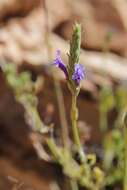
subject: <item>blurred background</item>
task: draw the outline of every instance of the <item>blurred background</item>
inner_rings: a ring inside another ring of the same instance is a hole
[[[60,49],[62,53],[62,58],[67,64],[67,54],[69,51],[69,42],[71,37],[73,24],[81,22],[82,30],[81,56],[80,61],[85,67],[86,73],[86,77],[83,81],[78,101],[79,113],[79,119],[78,123],[82,144],[86,143],[86,151],[95,153],[101,160],[103,155],[102,146],[102,142],[105,132],[112,130],[115,122],[118,117],[120,107],[122,111],[127,107],[126,97],[127,79],[127,0],[0,0],[0,65],[7,63],[16,65],[20,71],[27,71],[31,73],[32,82],[39,78],[37,85],[38,108],[41,119],[47,125],[54,124],[56,140],[59,136],[62,119],[60,118],[59,103],[63,104],[63,99],[65,103],[66,122],[70,125],[70,119],[69,115],[71,102],[70,94],[66,86],[63,74],[58,70],[53,71],[58,85],[54,85],[51,69],[51,65],[55,57],[56,50]],[[0,190],[45,190],[56,189],[55,184],[56,179],[61,185],[61,179],[59,176],[59,170],[54,169],[53,165],[39,159],[32,141],[30,137],[31,129],[24,116],[24,108],[16,100],[12,89],[7,85],[5,77],[1,68],[0,73]],[[117,108],[118,99],[124,96],[124,100]],[[106,116],[107,125],[100,127],[101,119],[103,124]],[[103,107],[106,107],[106,115],[103,114]],[[119,93],[117,90],[122,88],[123,91]],[[61,97],[61,92],[63,92],[63,97]],[[106,93],[102,90],[107,89]],[[58,100],[59,95],[62,99]],[[118,95],[116,99],[115,93]]]

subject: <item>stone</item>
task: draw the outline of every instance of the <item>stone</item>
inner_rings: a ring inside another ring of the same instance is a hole
[[[73,1],[75,2],[70,1],[70,5],[72,13],[72,14],[69,20],[65,22],[56,29],[56,32],[61,35],[66,39],[70,39],[71,33],[71,28],[75,21],[77,21],[82,24],[82,34],[83,38],[82,43],[82,47],[91,50],[96,50],[103,51],[106,44],[108,47],[108,49],[112,51],[121,55],[125,55],[126,54],[127,46],[127,34],[126,25],[125,21],[127,17],[126,11],[127,7],[127,3],[125,1],[122,5],[121,1],[119,4],[117,0],[112,1],[108,0],[88,0],[86,1],[80,0],[78,1]],[[109,41],[108,43],[106,39],[109,34],[111,36]],[[121,6],[118,5],[120,4]]]
[[[10,18],[12,16],[23,16],[33,9],[34,9],[38,6],[40,5],[41,1],[42,0],[35,0],[37,1],[33,0],[1,0],[0,3],[0,21],[4,20],[2,19]]]

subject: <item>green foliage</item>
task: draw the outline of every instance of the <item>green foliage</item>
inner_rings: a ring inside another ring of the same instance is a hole
[[[81,186],[83,186],[88,189],[91,190],[95,189],[96,190],[101,189],[103,186],[104,173],[101,171],[99,167],[95,166],[96,162],[95,155],[86,155],[85,163],[79,164],[74,158],[71,152],[67,149],[63,147],[58,147],[53,140],[49,139],[47,140],[48,146],[53,156],[54,161],[58,163],[62,166],[63,171],[65,175],[73,180],[78,182]]]
[[[107,116],[108,112],[114,107],[115,103],[115,102],[112,89],[110,88],[112,87],[103,87],[100,92],[100,102],[99,106],[100,110],[100,127],[102,131],[106,131],[108,129]]]
[[[124,175],[124,145],[123,136],[120,130],[119,129],[115,129],[105,135],[104,144],[104,155],[103,166],[106,173],[107,174],[105,180],[106,178],[106,184],[108,185],[112,185],[119,182],[121,183],[123,179]]]
[[[26,71],[19,73],[18,74],[17,69],[16,65],[12,64],[5,64],[3,67],[3,71],[5,75],[7,81],[9,85],[13,90],[16,100],[24,106],[25,110],[25,116],[27,121],[33,129],[33,130],[43,132],[47,131],[46,127],[41,120],[37,109],[38,100],[36,96],[35,89],[35,87],[36,83],[31,80],[31,74],[28,72],[24,72]]]
[[[105,135],[103,144],[104,152],[103,167],[106,173],[106,184],[108,185],[112,185],[117,183],[121,183],[121,185],[124,178],[124,166],[125,158],[124,153],[126,145],[124,140],[123,131],[123,115],[125,111],[127,108],[127,99],[126,101],[127,94],[127,90],[124,88],[120,86],[115,90],[114,95],[111,90],[102,89],[100,97],[100,113],[101,119],[100,117],[101,123],[100,121],[102,129],[105,129],[106,134]],[[117,118],[116,118],[112,127],[113,129],[109,131],[108,128],[107,120],[107,116],[108,112],[114,107],[115,107],[117,111]]]

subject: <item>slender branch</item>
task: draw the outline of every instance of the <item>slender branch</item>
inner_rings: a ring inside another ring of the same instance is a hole
[[[70,180],[71,190],[79,190],[79,188],[76,180],[71,180],[73,179]]]
[[[63,93],[61,88],[60,83],[57,79],[55,74],[54,69],[51,69],[52,74],[54,82],[54,83],[56,94],[58,106],[60,119],[61,125],[62,142],[65,147],[68,147],[69,145],[69,140],[68,129],[66,115],[65,107],[64,102]],[[45,16],[47,20],[46,24],[46,28],[45,37],[47,45],[48,55],[50,60],[52,60],[52,46],[50,40],[50,31],[48,19],[49,18],[48,14],[47,1],[45,0],[44,3],[45,12]]]

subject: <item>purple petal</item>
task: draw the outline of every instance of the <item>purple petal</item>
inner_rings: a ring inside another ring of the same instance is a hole
[[[72,76],[72,80],[74,80],[77,86],[78,84],[79,86],[81,79],[82,81],[85,77],[85,73],[83,65],[79,64],[75,64],[75,67],[74,72]]]
[[[66,66],[62,60],[60,54],[61,56],[61,54],[60,50],[57,50],[56,53],[56,57],[54,61],[53,60],[53,64],[60,68],[64,73],[66,77],[67,78],[68,78],[68,74]]]

